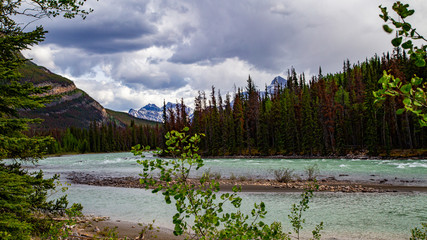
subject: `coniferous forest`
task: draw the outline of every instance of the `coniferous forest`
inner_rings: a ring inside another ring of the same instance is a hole
[[[123,127],[119,126],[114,122],[100,123],[93,121],[88,129],[72,127],[65,129],[33,130],[28,132],[27,135],[32,136],[51,136],[56,140],[48,146],[48,154],[67,153],[87,153],[110,152],[117,152],[130,151],[131,147],[137,144],[139,144],[156,147],[162,146],[164,130],[161,124],[157,125],[137,125],[133,122],[128,126]]]
[[[376,103],[373,94],[380,86],[378,82],[385,70],[400,78],[404,82],[409,81],[414,74],[425,79],[427,75],[427,69],[416,67],[408,57],[397,48],[393,55],[376,56],[361,63],[351,65],[348,60],[344,62],[342,72],[323,75],[320,67],[318,75],[307,79],[304,74],[298,74],[295,69],[288,70],[287,86],[276,85],[273,92],[257,89],[249,75],[246,88],[240,89],[233,95],[227,94],[223,100],[220,93],[213,86],[210,94],[200,92],[195,99],[195,110],[193,119],[189,122],[181,111],[166,110],[171,112],[165,122],[166,131],[173,129],[178,130],[189,124],[193,133],[205,133],[201,146],[204,154],[217,156],[224,155],[303,155],[310,156],[344,155],[357,151],[364,151],[371,155],[389,154],[392,149],[421,149],[427,147],[427,130],[420,127],[415,117],[409,111],[397,116],[396,110],[402,107],[402,98],[389,98],[382,104]]]
[[[190,119],[182,99],[175,109],[168,109],[164,106],[164,124],[152,126],[131,124],[125,127],[119,127],[114,122],[106,123],[93,122],[88,129],[70,128],[65,130],[33,131],[37,135],[52,135],[57,141],[49,147],[49,153],[74,152],[102,152],[129,151],[135,144],[148,145],[154,148],[164,146],[163,136],[168,131],[182,129],[189,125],[191,133],[201,133],[205,134],[201,144],[201,152],[207,156],[228,156],[239,155],[266,156],[273,155],[340,156],[361,152],[371,155],[389,156],[392,149],[420,149],[427,148],[427,130],[420,127],[415,116],[409,112],[398,115],[395,111],[403,106],[401,98],[389,98],[382,104],[376,103],[373,94],[380,86],[378,82],[384,71],[388,71],[405,82],[410,80],[414,74],[425,79],[427,74],[426,67],[418,68],[399,48],[392,54],[386,54],[381,57],[376,56],[361,63],[353,64],[344,60],[342,72],[323,75],[320,67],[318,76],[313,76],[309,79],[303,74],[299,74],[294,68],[288,70],[286,86],[276,84],[273,90],[259,89],[249,75],[246,87],[237,89],[235,93],[227,93],[224,100],[220,91],[213,86],[210,93],[200,92],[195,98],[194,118]]]

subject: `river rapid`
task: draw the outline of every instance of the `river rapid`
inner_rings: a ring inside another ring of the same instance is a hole
[[[307,221],[303,231],[307,237],[316,224],[324,222],[323,239],[408,239],[410,235],[410,229],[419,226],[421,222],[427,222],[427,192],[349,193],[323,193],[316,193],[310,204],[310,209],[303,214]],[[415,186],[427,186],[427,160],[370,160],[348,159],[206,159],[204,167],[192,176],[197,176],[208,170],[212,173],[218,173],[224,178],[244,176],[248,178],[259,178],[274,179],[273,169],[288,168],[293,169],[297,176],[304,178],[306,168],[315,164],[320,171],[319,179],[332,177],[339,180],[347,180],[368,183],[375,183],[384,182],[396,185]],[[149,191],[142,189],[91,186],[85,185],[72,184],[67,193],[70,201],[82,203],[85,213],[111,217],[114,220],[149,223],[155,218],[156,224],[164,227],[173,228],[172,219],[174,212],[174,205],[168,205],[164,202],[161,194],[153,194]],[[66,182],[68,175],[75,173],[83,173],[100,176],[117,177],[135,177],[142,172],[142,168],[135,162],[138,158],[129,153],[110,153],[108,154],[93,154],[50,157],[40,161],[36,164],[36,169],[42,169],[47,176],[57,173],[61,174],[61,180]],[[242,211],[249,214],[254,203],[262,201],[266,204],[268,213],[265,222],[281,221],[287,230],[291,229],[288,218],[292,204],[300,202],[300,193],[257,193],[245,192],[241,194],[243,201]]]

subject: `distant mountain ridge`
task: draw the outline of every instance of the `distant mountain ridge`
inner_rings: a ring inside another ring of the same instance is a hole
[[[129,110],[128,114],[134,117],[151,121],[159,122],[159,123],[163,122],[163,109],[154,104],[148,104],[138,110],[132,109]],[[167,109],[176,109],[177,103],[173,103],[169,102],[165,105]],[[193,113],[193,109],[189,107],[186,107],[186,112],[190,119],[192,118]],[[168,111],[167,114],[169,114]]]

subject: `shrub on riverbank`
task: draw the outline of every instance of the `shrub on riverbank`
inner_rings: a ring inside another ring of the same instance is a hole
[[[286,183],[291,182],[294,178],[294,170],[287,168],[280,168],[282,169],[277,169],[272,172],[274,172],[275,180],[281,183]]]

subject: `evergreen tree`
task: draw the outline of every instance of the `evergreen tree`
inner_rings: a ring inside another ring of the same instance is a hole
[[[255,85],[250,76],[247,81],[246,93],[246,97],[244,103],[244,116],[246,136],[246,145],[248,149],[249,154],[252,155],[252,148],[258,145],[257,141],[257,137],[259,129],[259,94],[255,86]]]
[[[234,155],[236,152],[236,139],[235,122],[233,116],[233,110],[231,104],[230,94],[227,93],[225,102],[224,117],[224,128],[223,133],[224,131],[223,137],[226,150],[225,155]]]
[[[66,197],[53,201],[47,201],[48,193],[54,189],[57,176],[50,179],[44,179],[41,171],[35,174],[29,173],[21,168],[19,163],[10,165],[3,163],[3,159],[8,158],[18,160],[29,160],[36,161],[41,158],[52,141],[52,137],[28,137],[22,133],[28,129],[28,124],[39,123],[38,119],[19,118],[18,110],[41,108],[49,99],[43,95],[50,88],[46,87],[40,88],[28,83],[22,83],[20,78],[19,69],[26,61],[20,53],[21,51],[39,43],[44,39],[45,32],[41,26],[37,27],[33,31],[25,32],[19,23],[15,22],[16,16],[24,16],[28,18],[38,19],[44,17],[53,17],[63,14],[64,17],[71,18],[79,14],[84,14],[88,13],[80,9],[85,1],[29,1],[3,1],[0,7],[0,187],[0,239],[28,239],[35,237],[46,239],[53,237],[59,238],[60,228],[53,220],[54,214],[63,214],[67,204]],[[54,228],[57,234],[51,234]],[[43,217],[38,213],[44,213]]]
[[[302,102],[303,100],[302,107],[302,149],[305,154],[313,155],[313,149],[315,146],[315,139],[314,132],[315,126],[313,118],[311,103],[311,98],[308,86],[303,86],[303,91]]]
[[[233,116],[235,129],[235,133],[236,139],[235,138],[237,153],[241,155],[244,145],[244,122],[243,109],[240,90],[239,90],[235,97],[233,107]]]

